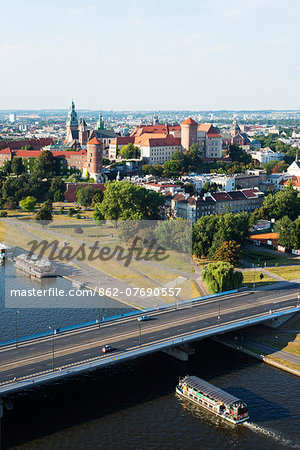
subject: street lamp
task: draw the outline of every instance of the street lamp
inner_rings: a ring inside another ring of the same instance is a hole
[[[18,322],[19,310],[16,311],[15,322],[15,345],[17,349],[18,343]]]
[[[256,268],[255,270],[255,264],[252,263],[253,271],[253,293],[255,289],[255,272]]]
[[[54,370],[54,336],[56,331],[57,330],[53,329],[52,339],[52,370]],[[52,329],[49,325],[49,330],[52,330]]]
[[[138,322],[139,330],[139,346],[141,346],[141,324],[142,323]]]

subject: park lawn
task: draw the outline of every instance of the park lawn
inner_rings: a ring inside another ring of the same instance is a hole
[[[0,220],[0,242],[4,243],[5,241],[5,224],[4,222]]]
[[[254,264],[258,264],[264,268],[266,262],[266,266],[270,267],[278,265],[289,265],[297,263],[297,257],[280,255],[281,254],[273,254],[259,250],[259,249],[255,250],[249,249],[243,249],[242,251],[241,258],[249,262]]]
[[[194,281],[194,280],[189,279],[191,280],[187,280],[180,285],[178,285],[178,288],[182,288],[178,296],[184,300],[188,300],[188,299],[201,297],[202,295]]]
[[[271,284],[277,282],[277,280],[268,276],[264,274],[263,273],[264,277],[261,281],[260,277],[260,273],[258,269],[256,272],[255,270],[255,285],[258,286],[262,286]],[[254,273],[253,269],[248,271],[243,271],[243,286],[250,286],[250,288],[253,284],[254,278]]]
[[[288,281],[300,278],[300,264],[297,266],[292,266],[268,268],[268,271],[275,274],[280,276]]]
[[[130,267],[131,267],[137,270],[142,273],[147,277],[151,278],[162,286],[177,278],[179,276],[178,275],[166,270],[162,267],[161,268],[141,261],[132,260],[130,263]]]

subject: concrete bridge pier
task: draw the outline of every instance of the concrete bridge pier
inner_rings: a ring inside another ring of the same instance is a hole
[[[178,359],[182,361],[188,361],[190,355],[196,354],[195,353],[195,349],[190,346],[191,345],[185,344],[183,344],[177,347],[171,347],[165,350],[163,350],[163,352]]]

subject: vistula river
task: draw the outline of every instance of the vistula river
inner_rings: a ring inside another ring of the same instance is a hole
[[[195,343],[196,353],[186,362],[182,362],[162,353],[156,354],[52,384],[40,386],[8,397],[13,407],[5,413],[2,425],[4,448],[33,449],[186,449],[267,449],[300,448],[300,398],[299,381],[297,377],[274,368],[209,340]],[[224,422],[209,413],[177,398],[174,392],[179,377],[187,374],[199,376],[243,399],[249,405],[250,423],[236,426]],[[99,311],[95,309],[19,309],[18,320],[18,336],[46,331],[50,327],[57,327],[95,320]],[[17,276],[11,263],[6,263],[6,269],[0,268],[0,292],[1,304],[0,327],[1,341],[15,338],[16,309],[4,308],[4,284],[14,286],[30,285],[36,282]],[[100,312],[105,316],[127,311],[119,305],[107,299]],[[55,280],[44,280],[47,286],[51,283],[65,289],[69,288],[67,281],[59,278]],[[4,269],[6,274],[4,283]]]

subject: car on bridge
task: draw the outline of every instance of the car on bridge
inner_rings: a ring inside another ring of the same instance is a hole
[[[106,345],[102,347],[102,353],[107,353],[112,352],[117,350],[116,348],[110,345]]]
[[[147,321],[151,319],[149,316],[145,315],[143,316],[138,317],[138,319],[137,319],[139,322],[143,321]]]

